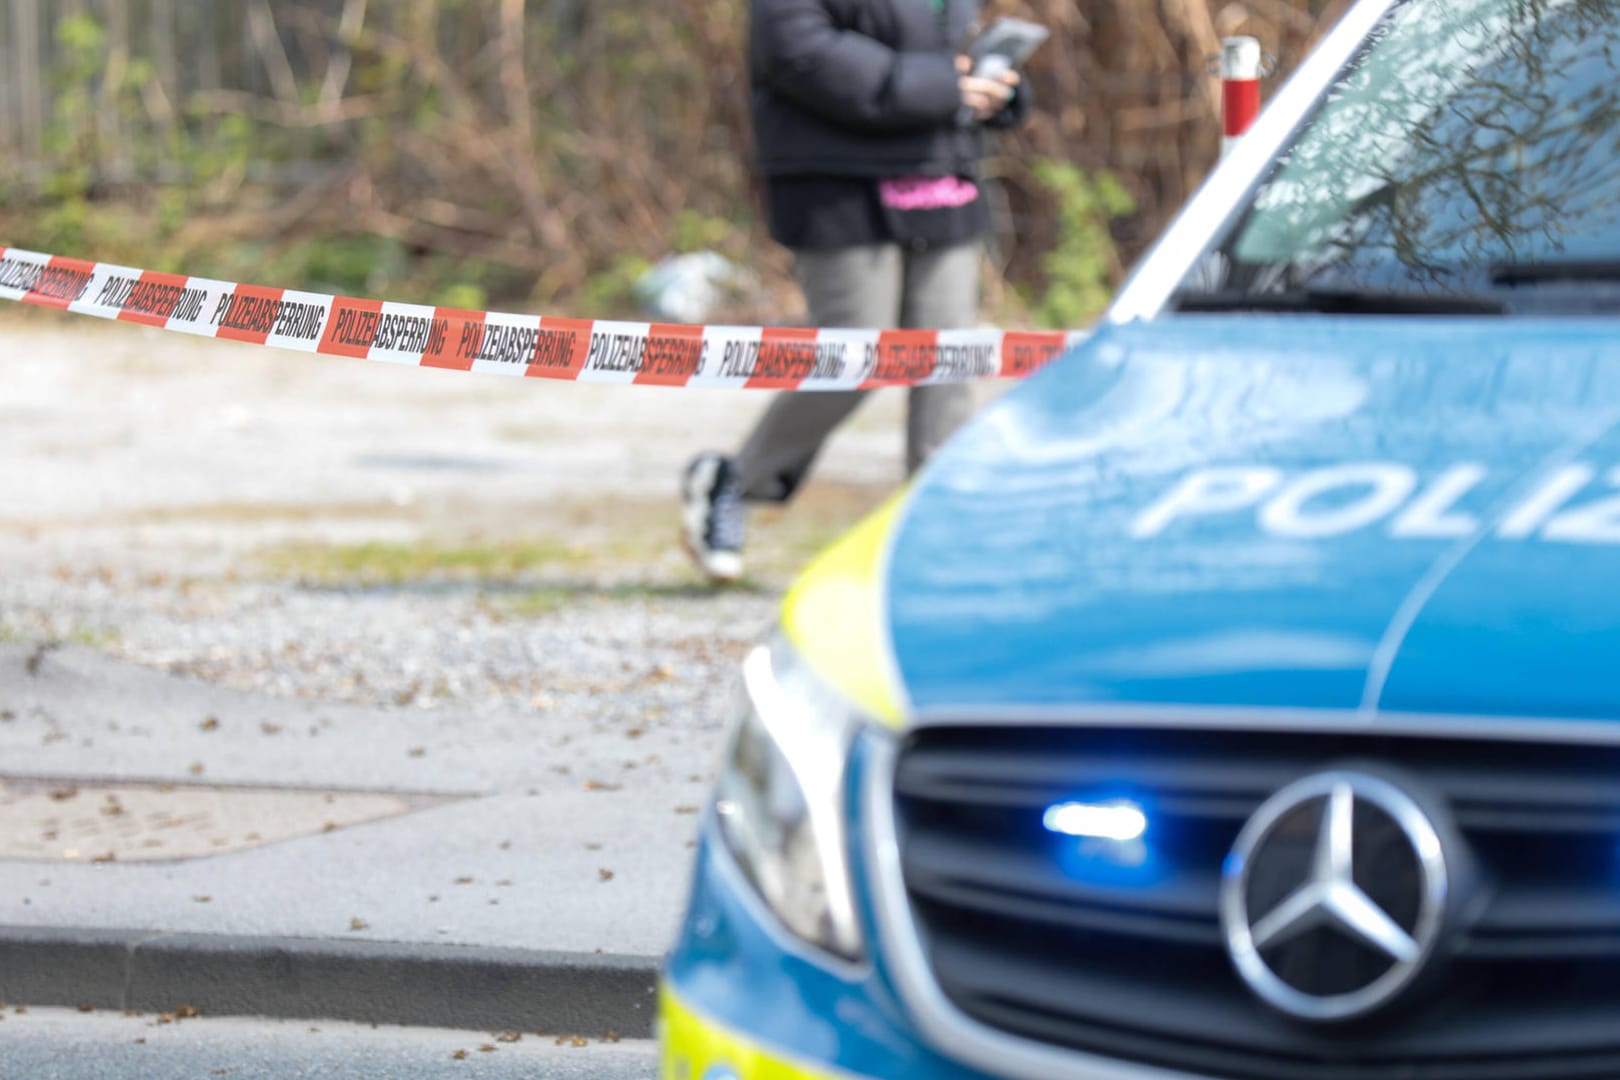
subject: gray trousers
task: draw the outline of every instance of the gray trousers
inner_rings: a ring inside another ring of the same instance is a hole
[[[893,243],[822,250],[795,251],[795,274],[805,294],[812,322],[818,327],[953,329],[974,325],[978,309],[980,246],[977,242],[916,252]],[[743,498],[759,501],[784,501],[793,495],[830,433],[864,400],[869,391],[786,392],[776,396],[734,459]],[[968,383],[909,388],[906,442],[906,470],[913,473],[972,413],[975,397]]]

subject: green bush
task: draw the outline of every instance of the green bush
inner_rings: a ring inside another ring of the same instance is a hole
[[[1134,212],[1137,204],[1116,177],[1106,171],[1087,172],[1072,163],[1043,158],[1036,161],[1033,169],[1036,180],[1057,205],[1054,245],[1039,260],[1045,287],[1032,306],[1037,321],[1044,327],[1067,328],[1083,326],[1097,316],[1109,303],[1121,259],[1110,229],[1111,223]]]

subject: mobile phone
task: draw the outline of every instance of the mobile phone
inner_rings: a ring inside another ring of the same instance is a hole
[[[1020,67],[1050,35],[1047,29],[1035,23],[1011,17],[1002,17],[997,19],[977,37],[967,49],[967,55],[974,61],[974,75],[992,78],[1009,69]]]

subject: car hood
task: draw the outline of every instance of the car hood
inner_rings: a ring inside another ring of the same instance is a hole
[[[919,479],[889,541],[885,602],[895,665],[912,716],[1016,717],[1055,707],[1144,705],[1353,710],[1481,717],[1606,718],[1620,713],[1620,336],[1611,322],[1471,319],[1177,317],[1109,328],[996,403],[953,440]]]

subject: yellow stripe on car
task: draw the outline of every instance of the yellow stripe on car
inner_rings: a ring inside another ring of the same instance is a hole
[[[663,1080],[717,1080],[721,1078],[740,1080],[839,1080],[849,1074],[835,1074],[794,1063],[705,1019],[685,1006],[666,982],[660,991],[660,1010],[662,1069]]]
[[[902,726],[903,708],[894,670],[883,602],[885,557],[907,495],[903,490],[815,559],[786,596],[782,611],[782,630],[812,670],[870,716],[893,727]]]

